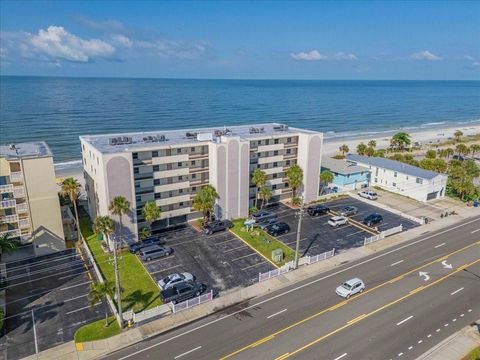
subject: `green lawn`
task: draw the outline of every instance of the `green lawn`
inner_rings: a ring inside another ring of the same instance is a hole
[[[480,360],[480,347],[477,347],[477,348],[471,351],[468,355],[463,358],[463,360]]]
[[[136,312],[155,307],[161,304],[158,287],[147,272],[139,260],[135,255],[125,251],[118,258],[121,288],[123,289],[122,296],[122,306],[123,312],[132,308]],[[101,247],[101,242],[91,228],[91,222],[87,213],[83,208],[79,208],[79,214],[82,233],[95,259],[97,264],[105,279],[114,282],[115,280],[113,262],[113,256],[105,253]]]
[[[280,248],[284,251],[284,261],[276,264],[280,266],[294,259],[295,252],[289,247],[268,234],[264,231],[258,228],[254,228],[253,231],[247,232],[243,224],[246,219],[240,219],[233,221],[234,227],[230,230],[240,237],[268,259],[271,260],[271,254],[273,250]]]
[[[90,341],[99,340],[103,339],[119,334],[121,330],[116,320],[113,316],[108,318],[108,325],[109,326],[105,327],[105,319],[99,320],[83,326],[76,331],[74,335],[74,339],[76,343]]]

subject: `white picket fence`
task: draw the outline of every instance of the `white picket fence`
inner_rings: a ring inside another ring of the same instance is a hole
[[[310,264],[308,265],[315,263],[319,261],[325,260],[335,255],[335,249],[334,247],[331,251],[325,252],[324,253],[313,256],[307,256],[308,260],[307,264]]]
[[[291,267],[289,262],[289,264],[286,264],[280,268],[268,271],[268,272],[263,273],[259,273],[259,282],[261,282],[269,279],[283,274],[289,272]]]
[[[388,236],[398,233],[403,231],[403,226],[401,223],[399,226],[382,231],[380,234],[367,238],[364,239],[364,246],[369,244],[383,239]]]
[[[175,313],[201,304],[209,301],[213,300],[213,290],[211,290],[211,291],[207,293],[180,303],[174,304],[176,303],[170,303],[173,313]]]
[[[135,313],[131,310],[123,313],[123,317],[126,322],[130,320],[135,323],[139,323],[143,321],[147,320],[164,315],[169,315],[172,310],[168,304],[163,304],[154,308]]]

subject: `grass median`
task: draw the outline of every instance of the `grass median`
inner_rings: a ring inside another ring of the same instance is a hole
[[[480,347],[475,348],[477,349],[472,350],[469,354],[465,356],[462,360],[480,360]]]
[[[255,228],[248,232],[244,224],[245,219],[239,219],[233,221],[234,226],[231,229],[232,232],[242,239],[266,258],[273,263],[279,266],[281,266],[294,259],[294,250],[259,228]],[[272,255],[272,251],[278,249],[282,249],[284,254],[284,259],[280,262],[273,262],[271,255]]]
[[[162,304],[159,295],[159,289],[136,255],[125,251],[118,255],[118,261],[120,280],[122,290],[122,307],[123,311],[132,309],[136,312],[142,311]],[[101,247],[101,243],[92,229],[92,224],[88,215],[83,208],[79,208],[79,212],[81,231],[104,278],[114,283],[115,279],[113,260],[113,256],[105,253]]]
[[[76,331],[74,335],[74,339],[76,343],[99,340],[105,339],[118,334],[121,333],[121,330],[118,323],[113,316],[108,318],[108,326],[105,326],[105,319],[99,320],[83,326]]]

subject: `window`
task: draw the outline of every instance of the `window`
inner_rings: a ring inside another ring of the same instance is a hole
[[[268,138],[266,141],[265,139],[265,144],[268,145],[270,144],[270,140]]]
[[[173,193],[171,190],[169,193],[169,197],[173,197]]]
[[[158,157],[158,151],[152,151],[152,157]]]
[[[132,154],[133,159],[138,159],[138,153],[135,152],[133,153]]]
[[[139,168],[134,168],[134,174],[139,174]]]
[[[278,156],[278,152],[279,154],[278,150],[275,150],[274,152],[274,156]]]
[[[178,180],[181,181],[183,180],[183,176],[178,176]]]
[[[378,178],[375,178],[374,181],[376,183],[378,183]]]
[[[155,193],[154,196],[155,199],[160,199],[161,197],[161,193]]]
[[[274,173],[272,176],[273,179],[276,179],[278,175],[277,173]]]
[[[179,204],[180,208],[182,206],[184,206],[184,204],[185,203],[181,202]]]
[[[272,190],[276,190],[277,189],[277,185],[273,184],[275,185],[272,185]]]
[[[191,165],[194,166],[195,166],[196,162],[194,159],[192,162],[191,160]]]
[[[153,169],[154,172],[159,171],[159,165],[155,165],[154,164]]]
[[[196,174],[192,174],[192,179],[196,179]]]
[[[394,175],[394,177],[397,177],[397,172],[395,170]]]
[[[141,200],[141,196],[136,196],[136,200],[137,202],[141,202],[142,198]]]
[[[393,187],[396,187],[396,183],[394,181],[392,184]]]
[[[160,185],[160,179],[154,179],[153,183],[154,185],[155,186]]]
[[[407,180],[409,180],[409,176],[407,174],[406,179]]]
[[[195,151],[195,147],[191,147],[191,152],[194,153]]]
[[[286,162],[286,166],[289,166],[291,162],[289,161],[291,160],[287,160]]]
[[[274,162],[273,165],[274,169],[276,167],[278,167],[278,163],[276,162]]]
[[[195,192],[196,191],[196,187],[194,187],[196,186],[192,187],[192,192]]]
[[[386,171],[386,169],[383,169],[384,174]]]
[[[349,178],[350,176],[350,174],[347,174],[346,177]]]
[[[261,145],[261,140],[259,140],[258,142],[257,140],[257,145]]]
[[[288,188],[289,186],[288,182],[286,183],[285,184],[285,188]]]
[[[274,144],[278,144],[279,143],[279,139],[274,139]]]
[[[183,189],[179,189],[178,191],[180,195],[181,194],[183,193]]]
[[[287,139],[287,143],[291,143],[291,139],[292,141],[291,137],[288,137]]]
[[[416,179],[416,183],[421,184],[423,184],[423,179],[417,177]]]
[[[97,156],[97,164],[99,164],[99,158]]]
[[[286,154],[291,154],[291,149],[287,149],[286,152]]]
[[[177,165],[178,167],[182,167],[182,162],[178,162]]]
[[[181,154],[182,150],[181,148],[177,148],[177,154]]]

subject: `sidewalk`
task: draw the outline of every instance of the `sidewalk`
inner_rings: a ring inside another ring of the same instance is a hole
[[[227,307],[261,296],[267,295],[269,292],[281,289],[333,269],[341,265],[355,261],[377,252],[394,246],[423,235],[427,236],[430,232],[451,227],[460,221],[480,214],[480,209],[475,209],[479,211],[466,212],[424,225],[365,246],[348,250],[326,260],[310,265],[303,266],[296,270],[251,286],[221,293],[219,297],[211,301],[181,312],[152,321],[105,340],[76,344],[72,341],[31,356],[25,359],[31,360],[38,359],[76,359],[85,360],[96,359],[113,351],[130,346],[147,338],[158,335],[174,328],[191,322],[207,316]]]
[[[477,327],[473,326],[469,326],[452,335],[428,351],[416,359],[418,360],[460,360],[472,350],[480,345],[480,338],[479,329],[480,325]],[[480,324],[480,320],[478,320],[476,324]]]

